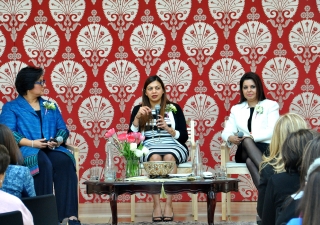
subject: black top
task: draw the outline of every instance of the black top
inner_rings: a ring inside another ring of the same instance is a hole
[[[300,214],[298,211],[298,206],[300,202],[301,198],[296,200],[290,197],[288,200],[287,198],[283,205],[280,209],[278,215],[276,219],[276,225],[280,225],[287,224],[292,218],[296,218],[300,216]]]
[[[259,217],[262,218],[263,205],[264,203],[265,195],[268,182],[271,177],[271,176],[275,174],[273,167],[269,164],[268,164],[261,170],[260,175],[260,179],[258,187],[258,195],[257,210]]]
[[[248,120],[248,129],[251,134],[251,130],[252,116],[254,111],[254,107],[250,107],[250,116]]]
[[[297,173],[290,173],[284,172],[282,173],[276,174],[271,177],[268,183],[267,187],[263,207],[262,218],[262,225],[274,225],[276,221],[277,217],[282,206],[284,201],[292,194],[298,191],[300,185],[299,174]]]

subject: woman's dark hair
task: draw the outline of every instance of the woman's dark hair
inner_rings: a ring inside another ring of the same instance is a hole
[[[146,106],[151,107],[150,101],[147,95],[146,94],[146,90],[149,84],[155,81],[158,81],[160,84],[163,90],[163,94],[161,98],[161,102],[160,115],[164,116],[166,104],[172,103],[168,100],[166,93],[165,86],[163,82],[159,76],[155,75],[148,77],[144,84],[142,96],[142,106]],[[152,115],[148,115],[150,116],[142,116],[142,117],[139,121],[139,125],[142,131],[143,129],[144,131],[146,123],[149,122],[150,122],[152,118]]]
[[[291,172],[300,172],[302,160],[303,152],[304,148],[308,142],[314,138],[317,134],[318,133],[314,130],[308,129],[300,129],[300,130],[290,133],[285,140],[282,146],[282,156],[284,163],[284,167],[286,171],[286,172],[290,173]]]
[[[263,85],[261,80],[259,76],[255,73],[251,72],[247,72],[241,77],[240,82],[240,99],[239,104],[247,100],[246,99],[244,96],[243,91],[243,84],[245,80],[253,80],[254,84],[255,82],[257,93],[256,91],[258,101],[262,101],[262,100],[266,99],[263,88]]]
[[[26,95],[28,90],[32,90],[34,87],[34,83],[44,74],[44,70],[41,68],[40,68],[28,66],[24,68],[23,68],[18,72],[15,83],[16,89],[19,94],[19,95],[23,96]]]
[[[312,172],[311,173],[304,189],[303,197],[302,197],[298,207],[299,211],[302,215],[303,219],[302,225],[318,225],[320,221],[320,215],[318,211],[320,207],[320,191],[319,187],[320,179],[320,167],[317,168],[317,169]]]
[[[4,174],[9,164],[10,160],[10,158],[9,153],[7,149],[4,145],[0,145],[0,174]]]
[[[20,150],[18,145],[12,133],[12,132],[6,125],[0,124],[0,144],[5,146],[9,152],[10,158],[10,164],[15,165],[22,165],[23,163],[23,157]]]

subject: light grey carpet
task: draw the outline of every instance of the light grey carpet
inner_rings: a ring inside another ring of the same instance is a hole
[[[173,222],[158,222],[154,223],[150,222],[145,222],[127,223],[118,223],[118,225],[146,225],[150,224],[163,225],[207,225],[207,223],[205,222],[185,222],[179,221],[175,222],[175,221]],[[216,222],[213,224],[218,225],[256,225],[256,223],[254,222]],[[102,224],[101,223],[97,224],[86,224],[82,223],[82,225],[110,225],[110,223],[106,223]]]

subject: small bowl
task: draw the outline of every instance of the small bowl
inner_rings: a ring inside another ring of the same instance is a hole
[[[173,169],[176,163],[174,162],[176,161],[150,161],[148,162],[143,162],[143,165],[145,170],[149,176],[150,178],[159,177],[167,177],[168,175]]]

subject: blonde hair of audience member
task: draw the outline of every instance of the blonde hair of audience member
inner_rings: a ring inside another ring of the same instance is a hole
[[[268,164],[272,165],[275,172],[278,173],[285,172],[284,163],[282,157],[281,150],[283,143],[289,134],[296,131],[300,129],[307,129],[308,127],[307,123],[300,115],[293,113],[288,113],[281,116],[276,123],[269,147],[269,156],[262,155],[262,161],[260,165],[260,171]]]
[[[320,216],[319,212],[320,204],[320,191],[319,187],[320,179],[320,158],[317,158],[310,166],[307,173],[306,184],[304,189],[304,193],[300,203],[299,206],[300,213],[302,214],[302,225],[318,225],[320,222]],[[318,138],[318,141],[316,141],[319,147],[319,142],[320,138]]]

